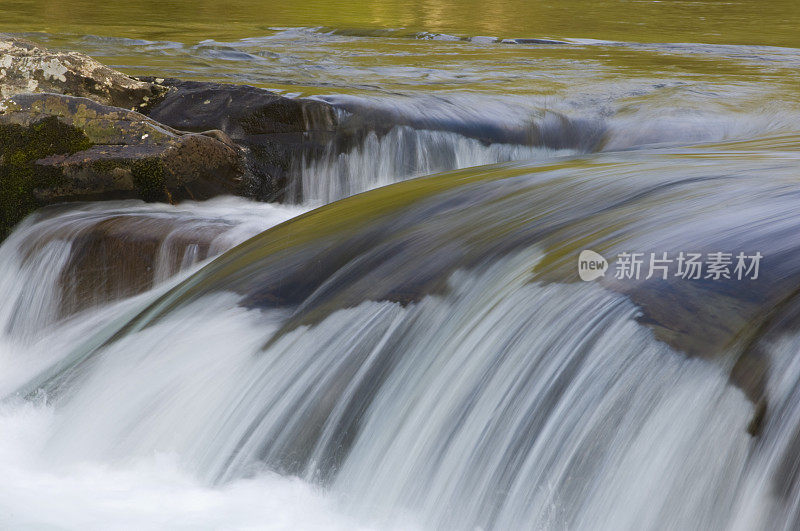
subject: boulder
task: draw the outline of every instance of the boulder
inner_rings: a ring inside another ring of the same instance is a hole
[[[164,87],[129,77],[100,63],[85,55],[75,52],[64,52],[52,51],[41,47],[32,42],[0,34],[0,100],[20,93],[45,92],[91,98],[100,103],[119,107],[145,109],[160,99],[166,91]]]
[[[236,223],[222,217],[195,215],[191,209],[157,207],[147,207],[131,201],[108,201],[101,207],[89,205],[56,205],[40,209],[9,244],[15,247],[22,270],[37,271],[48,270],[49,278],[43,281],[56,291],[53,298],[57,306],[45,312],[24,297],[4,302],[14,305],[10,328],[23,333],[31,329],[26,323],[37,312],[35,320],[41,325],[53,323],[83,310],[140,294],[167,280],[179,272],[230,247],[238,240]]]
[[[135,198],[151,201],[173,202],[184,199],[200,200],[223,194],[241,194],[242,168],[239,149],[223,132],[185,133],[162,125],[137,112],[101,104],[86,98],[52,94],[19,94],[0,103],[0,236],[4,236],[15,223],[38,207],[66,201]]]
[[[329,104],[318,100],[287,98],[266,90],[250,86],[150,78],[141,78],[148,82],[159,83],[169,89],[161,100],[145,111],[150,118],[171,127],[187,131],[221,130],[243,148],[247,171],[245,194],[260,200],[269,201],[300,200],[300,197],[290,197],[289,179],[297,167],[292,165],[304,158],[311,158],[322,154],[330,143],[336,141],[339,135],[336,110]]]
[[[225,192],[267,201],[302,200],[291,181],[303,160],[322,154],[341,134],[337,130],[337,114],[332,106],[322,101],[287,98],[257,87],[153,78],[134,78],[112,69],[80,53],[53,51],[26,40],[0,34],[0,125],[7,134],[30,138],[12,125],[27,128],[46,118],[56,117],[61,125],[73,128],[67,137],[81,140],[76,146],[40,146],[10,167],[10,153],[0,160],[0,193],[8,194],[8,188],[14,188],[28,199],[9,210],[0,222],[0,239],[6,228],[35,206],[59,201],[135,197],[153,200],[201,199]],[[57,183],[40,179],[42,173],[64,177]],[[31,191],[30,180],[19,175],[33,172],[39,176]],[[40,124],[39,136],[56,125],[53,121]],[[50,94],[31,100],[30,94]],[[15,141],[13,150],[19,151],[20,143]],[[150,179],[154,173],[164,178]],[[239,162],[233,164],[233,152]],[[8,145],[2,152],[13,151]],[[20,203],[20,196],[11,200]]]

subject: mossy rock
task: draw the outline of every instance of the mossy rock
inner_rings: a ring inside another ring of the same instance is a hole
[[[155,158],[136,160],[131,165],[131,171],[134,185],[142,199],[146,201],[157,201],[163,197],[166,192],[166,171],[164,163],[161,159]]]
[[[63,123],[53,116],[41,119],[27,128],[16,124],[0,124],[0,158],[6,163],[25,162],[30,162],[52,154],[58,154],[73,153],[87,149],[93,145],[87,136],[81,131],[76,128]]]
[[[50,169],[38,169],[34,167],[34,161],[54,154],[69,155],[89,148],[93,145],[82,131],[61,122],[55,117],[44,118],[27,128],[16,124],[0,124],[0,238],[4,238],[15,224],[28,214],[40,206],[34,195],[35,188],[59,186],[63,177],[59,171]]]
[[[19,94],[0,102],[0,114],[2,122],[28,126],[46,117],[55,117],[67,124],[83,132],[93,144],[120,145],[155,145],[167,143],[182,133],[155,121],[137,112],[101,104],[87,98],[50,94]]]
[[[241,195],[243,167],[240,150],[223,131],[188,133],[170,128],[134,111],[102,105],[89,99],[55,94],[20,94],[0,102],[0,206],[0,238],[5,237],[10,229],[27,214],[41,206],[62,202],[119,199],[172,202],[188,199],[201,200],[224,194]]]
[[[90,98],[100,103],[129,109],[134,108],[144,110],[158,101],[169,89],[158,84],[138,80],[110,68],[81,53],[49,50],[33,42],[8,35],[0,34],[0,99],[17,94],[34,92],[70,95]]]

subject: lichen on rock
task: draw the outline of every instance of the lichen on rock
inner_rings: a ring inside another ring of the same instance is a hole
[[[134,185],[140,197],[146,201],[157,201],[164,196],[166,188],[166,171],[163,160],[159,158],[154,157],[136,160],[131,164],[130,168]]]
[[[143,108],[156,102],[169,90],[157,84],[138,80],[110,68],[85,55],[75,52],[62,52],[49,50],[29,41],[0,33],[0,100],[20,93],[45,92],[84,97],[89,97],[100,103],[126,108]]]

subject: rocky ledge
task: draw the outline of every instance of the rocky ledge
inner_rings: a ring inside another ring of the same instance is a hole
[[[136,79],[115,71],[80,53],[51,51],[28,41],[0,34],[0,239],[4,238],[15,224],[32,211],[46,205],[70,201],[137,198],[149,201],[175,202],[184,199],[202,200],[221,194],[234,194],[264,200],[285,200],[286,182],[292,161],[309,152],[321,151],[336,131],[336,113],[327,103],[311,100],[291,99],[254,87],[150,78]]]
[[[390,106],[374,106],[371,102],[344,100],[334,105],[314,99],[288,98],[257,87],[148,77],[132,78],[79,53],[52,51],[13,36],[0,34],[0,241],[22,217],[41,206],[69,201],[137,198],[149,201],[203,200],[221,194],[234,194],[263,201],[298,202],[304,200],[296,181],[304,164],[323,158],[333,161],[341,154],[351,151],[373,135],[380,137],[399,126],[413,129],[454,133],[488,145],[494,143],[533,145],[589,151],[602,144],[603,126],[574,121],[556,113],[512,127],[495,124],[491,119],[461,120],[447,116],[408,116]]]

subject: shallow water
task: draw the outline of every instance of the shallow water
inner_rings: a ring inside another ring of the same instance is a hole
[[[295,161],[289,192],[315,205],[396,181],[449,169],[514,160],[538,160],[560,155],[642,148],[657,145],[676,146],[714,141],[749,140],[797,132],[800,121],[800,51],[793,48],[695,44],[644,44],[632,42],[580,42],[562,45],[535,45],[429,40],[304,28],[265,30],[265,35],[234,41],[203,40],[197,43],[56,35],[32,35],[48,44],[80,49],[128,72],[258,85],[291,95],[321,98],[338,108],[343,123],[358,129],[364,117],[378,123],[397,124],[386,134],[366,134],[361,144],[344,153],[333,150],[319,159]]]

